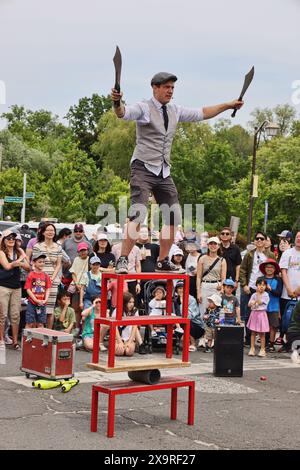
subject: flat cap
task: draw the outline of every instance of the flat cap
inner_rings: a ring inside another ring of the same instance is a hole
[[[165,72],[160,72],[156,74],[155,74],[152,79],[151,82],[151,86],[156,85],[160,85],[170,81],[176,82],[177,81],[177,77],[173,74]]]

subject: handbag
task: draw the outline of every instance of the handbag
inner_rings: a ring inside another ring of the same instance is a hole
[[[69,285],[69,286],[67,290],[67,292],[71,294],[75,294],[76,292],[76,286],[72,281]]]

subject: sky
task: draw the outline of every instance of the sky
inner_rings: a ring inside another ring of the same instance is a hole
[[[123,62],[121,84],[126,102],[130,104],[151,97],[150,78],[159,71],[166,71],[177,75],[174,103],[195,108],[231,100],[239,97],[245,74],[255,65],[255,77],[245,97],[245,104],[233,122],[244,125],[251,119],[250,112],[256,107],[271,107],[285,103],[294,104],[299,117],[300,105],[293,103],[293,83],[300,87],[300,0],[252,0],[248,2],[237,0],[113,0],[0,0],[0,113],[6,112],[12,104],[24,105],[28,110],[47,109],[58,115],[62,120],[71,105],[77,104],[80,98],[95,93],[107,95],[114,83],[113,57],[116,45],[120,47]],[[221,117],[230,118],[230,111],[226,111]],[[0,124],[2,128],[6,123],[2,120]]]

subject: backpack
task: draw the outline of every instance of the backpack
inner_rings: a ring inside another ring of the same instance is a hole
[[[295,307],[297,305],[298,301],[297,299],[291,299],[287,304],[285,308],[282,320],[282,332],[285,333],[288,331],[289,324]]]

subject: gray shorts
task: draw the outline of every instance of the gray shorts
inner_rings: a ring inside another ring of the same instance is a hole
[[[131,165],[131,176],[130,180],[131,200],[131,205],[129,215],[130,220],[133,220],[140,223],[144,221],[147,214],[147,209],[149,201],[149,196],[151,192],[160,208],[163,216],[164,225],[177,225],[181,224],[181,210],[178,199],[178,194],[172,177],[163,178],[161,173],[157,176],[148,170],[146,168],[143,162],[138,160],[134,160]]]

